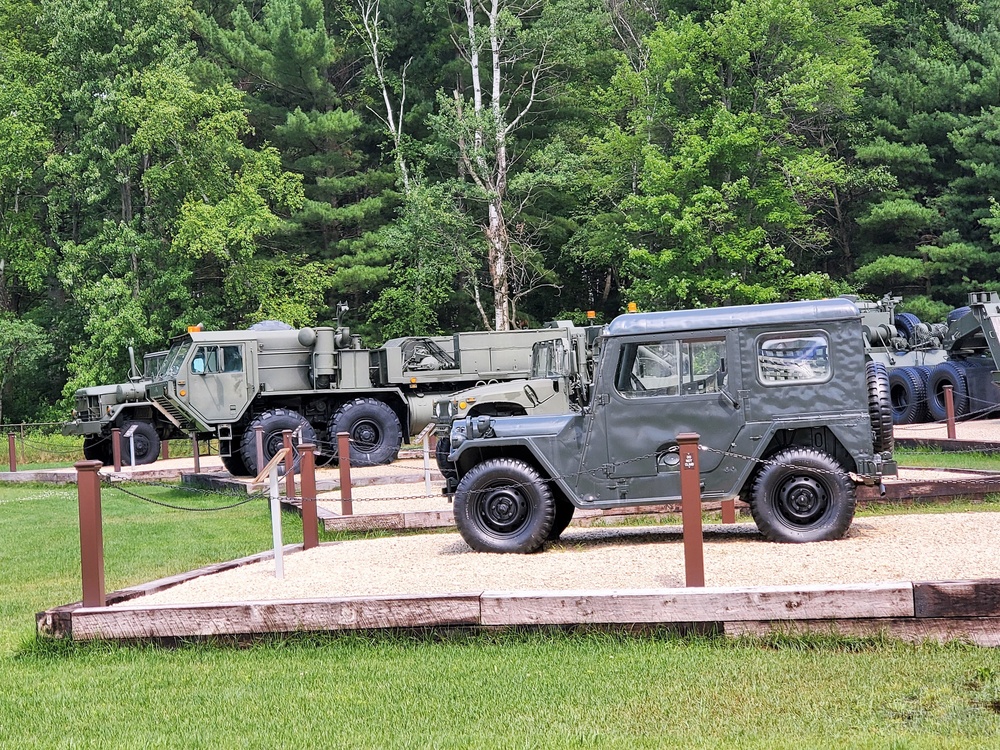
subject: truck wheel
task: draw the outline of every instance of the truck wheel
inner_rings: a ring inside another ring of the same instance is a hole
[[[892,405],[890,395],[890,387],[888,371],[884,364],[869,361],[866,365],[866,378],[868,390],[868,401],[873,440],[873,446],[876,452],[891,451],[894,443]]]
[[[926,414],[926,390],[922,379],[915,369],[910,367],[893,369],[889,374],[889,388],[893,422],[900,425],[919,423],[924,421]]]
[[[970,401],[967,381],[964,367],[956,362],[943,362],[935,367],[932,371],[927,386],[927,401],[928,411],[932,419],[936,421],[945,421],[947,417],[944,390],[945,385],[953,385],[953,394],[954,412],[956,417],[966,416],[970,410]]]
[[[122,424],[121,432],[123,436],[134,424],[136,428],[131,439],[123,437],[121,441],[121,461],[123,465],[131,465],[131,452],[130,441],[134,440],[135,465],[144,465],[154,463],[159,455],[161,447],[161,440],[153,425],[144,421],[127,421]]]
[[[350,459],[352,466],[375,466],[389,463],[395,459],[402,443],[402,430],[399,419],[393,410],[387,404],[372,398],[357,398],[341,406],[334,414],[328,429],[328,438],[336,450],[338,433],[347,432],[350,438]]]
[[[265,466],[283,447],[283,430],[300,431],[300,439],[293,439],[293,466],[295,471],[299,471],[300,457],[296,447],[299,442],[316,444],[317,440],[316,432],[310,423],[298,413],[289,409],[277,408],[260,413],[252,419],[243,434],[240,446],[240,453],[250,476],[256,476],[264,466],[258,466],[255,432],[258,425],[262,427],[263,458]]]
[[[438,438],[435,450],[435,457],[440,473],[446,478],[452,478],[457,480],[458,476],[457,468],[447,459],[450,452],[450,438],[442,436]]]
[[[85,438],[83,449],[84,458],[88,460],[96,460],[100,461],[105,465],[111,465],[113,461],[110,436],[102,435],[96,435]]]
[[[559,538],[562,533],[568,526],[572,520],[575,511],[575,507],[571,502],[564,500],[555,500],[555,515],[552,527],[546,537],[546,541],[553,541]]]
[[[253,476],[248,469],[242,456],[239,450],[235,450],[230,456],[220,456],[222,462],[225,469],[234,477],[242,477]]]
[[[529,553],[541,548],[553,527],[557,508],[551,491],[537,471],[527,463],[519,460],[502,458],[488,460],[476,466],[464,476],[457,489],[454,500],[454,513],[457,527],[466,543],[475,550],[483,552],[512,553]]]
[[[839,539],[845,535],[853,519],[856,502],[853,482],[840,465],[827,453],[807,448],[790,448],[775,454],[758,474],[753,486],[750,508],[757,527],[767,539],[777,542],[809,542]]]

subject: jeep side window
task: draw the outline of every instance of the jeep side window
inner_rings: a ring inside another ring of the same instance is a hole
[[[805,334],[783,333],[761,335],[757,340],[757,354],[758,376],[763,385],[821,383],[829,379],[831,375],[828,337],[822,332]]]
[[[627,397],[666,396],[718,392],[724,386],[726,378],[725,361],[726,343],[724,338],[713,338],[627,344],[623,347],[616,374],[616,386],[620,393]]]

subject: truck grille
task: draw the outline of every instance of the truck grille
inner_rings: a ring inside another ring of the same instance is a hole
[[[95,395],[93,396],[77,396],[75,402],[77,415],[76,418],[82,422],[100,421],[102,412],[100,397]]]

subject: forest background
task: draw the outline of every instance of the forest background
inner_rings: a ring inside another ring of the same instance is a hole
[[[352,307],[345,320],[371,347],[397,335],[536,325],[554,318],[581,320],[590,308],[605,322],[634,300],[644,310],[765,302],[854,292],[874,298],[891,291],[922,319],[939,320],[971,290],[997,289],[1000,242],[1000,0],[147,0],[0,0],[0,391],[3,422],[62,420],[75,387],[125,379],[128,346],[151,352],[196,322],[218,330],[276,318],[296,326],[332,323],[339,300]]]

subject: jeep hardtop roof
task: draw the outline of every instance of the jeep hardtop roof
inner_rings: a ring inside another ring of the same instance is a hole
[[[758,325],[795,324],[860,319],[860,311],[851,301],[840,298],[833,299],[736,306],[719,308],[624,314],[618,317],[608,324],[605,336],[611,337],[641,334],[713,330]]]

